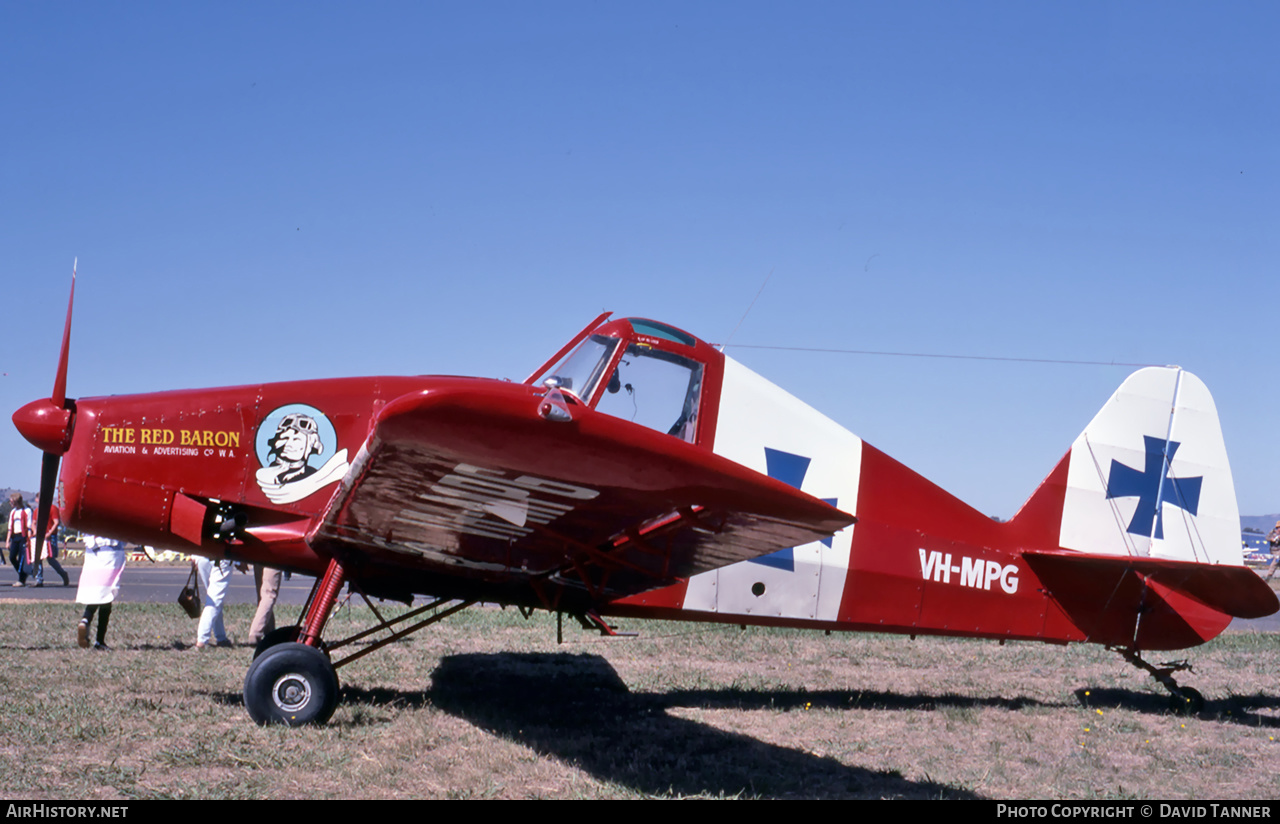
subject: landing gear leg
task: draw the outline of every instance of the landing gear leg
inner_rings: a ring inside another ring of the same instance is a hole
[[[262,639],[245,679],[244,700],[250,716],[260,724],[282,723],[291,726],[325,723],[336,708],[339,696],[337,669],[473,605],[476,601],[453,601],[441,597],[395,618],[385,619],[366,597],[371,610],[378,619],[377,625],[344,639],[322,643],[321,636],[345,579],[345,571],[335,559],[318,580],[298,625],[280,628]],[[389,635],[379,640],[362,643],[362,649],[331,661],[329,654],[383,631],[390,631]],[[392,629],[415,620],[407,629]],[[357,582],[352,582],[353,590],[362,594]]]
[[[320,637],[339,592],[345,580],[345,572],[337,559],[331,559],[324,575],[320,581],[316,592],[302,622],[302,630],[299,635],[299,641],[309,646],[320,646]]]
[[[1179,714],[1188,715],[1198,714],[1204,709],[1205,701],[1201,693],[1195,688],[1180,686],[1173,677],[1174,673],[1183,671],[1194,672],[1192,665],[1187,661],[1168,662],[1159,667],[1154,666],[1142,659],[1138,651],[1131,648],[1117,649],[1115,650],[1131,664],[1147,672],[1170,692],[1170,709]]]
[[[274,643],[260,646],[246,676],[244,687],[244,701],[251,718],[259,724],[281,723],[291,726],[323,724],[332,714],[339,700],[339,685],[335,668],[320,646],[321,634],[345,577],[341,564],[335,559],[330,562],[299,627],[284,628],[268,636]],[[281,637],[296,631],[296,637]]]

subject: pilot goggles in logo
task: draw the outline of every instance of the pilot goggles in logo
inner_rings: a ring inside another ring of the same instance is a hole
[[[268,442],[269,454],[274,463],[283,457],[284,461],[297,463],[301,469],[311,457],[324,452],[324,443],[320,439],[320,428],[314,417],[295,412],[281,418],[273,436]]]
[[[285,416],[278,425],[276,432],[269,442],[269,453],[272,457],[283,455],[288,459],[305,460],[312,455],[322,454],[324,450],[316,420],[308,415],[293,413]],[[294,448],[291,433],[302,437],[305,443],[300,455],[292,455],[286,454]]]
[[[319,430],[315,420],[308,416],[295,413],[285,416],[280,423],[279,428],[291,428],[306,433],[310,433],[318,435]]]

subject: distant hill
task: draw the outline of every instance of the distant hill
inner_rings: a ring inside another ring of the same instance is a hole
[[[9,499],[10,494],[17,491],[22,497],[24,502],[31,505],[37,493],[16,489],[7,488],[0,491],[0,516],[6,519],[6,523],[0,523],[0,532],[7,532],[7,517],[10,510]]]
[[[1264,534],[1269,533],[1280,519],[1280,513],[1275,514],[1252,516],[1240,516],[1241,530],[1251,528],[1259,531]]]

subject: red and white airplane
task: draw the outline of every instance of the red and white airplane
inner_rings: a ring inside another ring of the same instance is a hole
[[[382,645],[480,601],[573,613],[608,630],[600,615],[1107,645],[1164,683],[1181,709],[1199,710],[1204,699],[1172,678],[1186,662],[1154,666],[1141,654],[1196,646],[1219,635],[1233,617],[1265,617],[1280,608],[1272,589],[1242,563],[1235,492],[1214,404],[1201,380],[1178,368],[1143,368],[1123,383],[1013,519],[1000,523],[973,509],[694,335],[653,320],[597,318],[522,383],[444,376],[351,378],[77,399],[66,398],[71,303],[52,397],[27,404],[12,416],[19,431],[44,453],[37,535],[43,536],[61,462],[64,520],[74,528],[137,543],[263,564],[317,577],[301,621],[264,639],[245,678],[244,703],[258,723],[324,723],[339,699],[336,669]],[[427,605],[346,640],[321,639],[343,584],[365,596],[410,602],[416,594],[435,598]],[[342,647],[383,627],[393,634],[342,658]]]

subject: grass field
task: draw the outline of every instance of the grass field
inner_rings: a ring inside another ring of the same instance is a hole
[[[641,637],[607,639],[566,626],[566,644],[556,645],[554,615],[539,614],[527,621],[513,610],[473,609],[342,669],[343,704],[324,728],[258,728],[249,721],[239,694],[252,649],[193,650],[194,625],[173,606],[118,604],[112,619],[109,653],[81,650],[73,642],[77,610],[65,605],[0,603],[0,679],[9,719],[0,752],[9,797],[56,799],[205,798],[606,798],[654,796],[856,798],[1268,798],[1280,764],[1280,691],[1275,687],[1280,635],[1234,633],[1189,653],[1197,672],[1182,677],[1209,699],[1205,713],[1188,719],[1169,713],[1165,696],[1147,676],[1101,648],[838,634],[670,623],[627,622]],[[330,622],[333,638],[366,624],[365,608],[351,608]],[[251,617],[247,608],[230,608],[227,627],[244,632]]]

